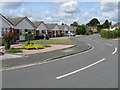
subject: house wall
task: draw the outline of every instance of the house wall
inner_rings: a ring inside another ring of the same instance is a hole
[[[68,31],[68,28],[66,27],[65,26],[64,31]]]
[[[34,28],[29,22],[27,19],[25,19],[23,20],[13,28],[18,29],[19,29],[20,36],[19,37],[20,40],[26,40],[24,34],[24,33],[26,29],[29,30],[31,30],[34,34]],[[34,37],[33,38],[34,40]]]
[[[55,31],[54,35],[55,37],[60,35],[60,30],[58,26],[56,25],[53,30]]]
[[[47,28],[42,22],[37,28],[36,30],[47,30]]]
[[[53,30],[60,30],[58,26],[56,25]]]
[[[10,28],[11,27],[13,26],[9,24],[4,20],[4,19],[0,17],[0,37],[2,37],[2,31],[6,32],[6,28],[7,30],[7,32]],[[5,30],[2,30],[3,29]]]
[[[13,28],[17,29],[34,29],[32,25],[25,19],[23,20]]]
[[[36,30],[39,30],[39,34],[37,32],[38,35],[43,32],[43,31],[47,34],[49,33],[47,32],[48,28],[46,27],[44,23],[41,23],[37,28]]]

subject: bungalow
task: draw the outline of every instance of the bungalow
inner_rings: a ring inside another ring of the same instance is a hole
[[[47,25],[49,32],[48,30],[48,35],[51,37],[55,37],[60,36],[60,31],[59,27],[57,23],[52,23],[54,24],[46,24],[46,27]]]
[[[16,33],[14,37],[15,37],[15,40],[19,40],[22,41],[27,39],[27,37],[25,37],[24,33],[29,31],[35,34],[35,27],[33,23],[26,17],[17,17],[15,18],[8,18],[9,21],[13,24],[14,28],[14,32]],[[34,35],[33,37],[30,39],[34,39]]]
[[[13,30],[13,26],[11,22],[8,22],[10,21],[1,14],[0,15],[0,45],[3,45],[2,38],[5,33],[11,31],[9,30]]]
[[[71,33],[75,34],[76,28],[72,26],[68,26],[68,30],[69,32],[67,33]]]
[[[120,28],[120,22],[119,22],[115,24],[110,26],[110,30],[116,30]]]
[[[113,30],[116,30],[117,26],[115,25],[111,25],[110,28],[111,32]]]
[[[64,36],[67,32],[68,34],[68,29],[66,25],[59,25],[60,31],[61,36]]]
[[[95,33],[98,33],[98,27],[94,26],[90,26],[86,28],[90,30],[91,30]]]
[[[33,22],[34,26],[35,24],[36,30],[36,36],[39,36],[41,34],[48,34],[48,29],[46,25],[43,21],[36,21],[38,22]]]

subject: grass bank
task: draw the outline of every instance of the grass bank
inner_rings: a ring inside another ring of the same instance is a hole
[[[61,40],[63,39],[58,39],[52,40],[53,39],[49,40],[32,40],[30,41],[31,43],[40,44],[38,43],[43,44],[74,44],[75,42],[69,39]],[[27,43],[27,41],[23,41],[25,42],[19,42],[22,43]]]

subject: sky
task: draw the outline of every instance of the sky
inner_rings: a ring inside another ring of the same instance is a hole
[[[102,1],[96,2],[80,2],[77,0],[66,0],[63,2],[57,2],[53,1],[49,2],[50,1],[42,2],[44,1],[34,2],[23,1],[15,2],[1,2],[0,4],[1,10],[0,8],[0,13],[6,17],[21,17],[26,16],[32,21],[44,21],[46,23],[59,23],[57,24],[65,23],[69,25],[75,21],[79,23],[80,24],[85,24],[87,23],[92,19],[97,17],[101,24],[107,19],[114,24],[117,22],[118,22],[118,2],[106,2]]]

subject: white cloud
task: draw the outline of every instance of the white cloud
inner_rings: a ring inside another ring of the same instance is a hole
[[[22,8],[21,11],[22,16],[26,16],[32,21],[41,21],[42,17],[40,16],[38,12],[33,12],[25,8]]]
[[[7,8],[15,8],[21,6],[22,2],[1,2],[0,5],[0,7]]]
[[[100,6],[101,10],[106,11],[110,11],[114,10],[118,8],[118,2],[101,2],[101,8]]]
[[[16,17],[17,16],[13,10],[9,9],[10,10],[2,10],[1,12],[4,16],[9,17]]]
[[[78,7],[78,3],[74,1],[68,1],[70,2],[66,2],[62,4],[60,8],[61,10],[62,11],[66,13],[74,13],[79,11]]]

